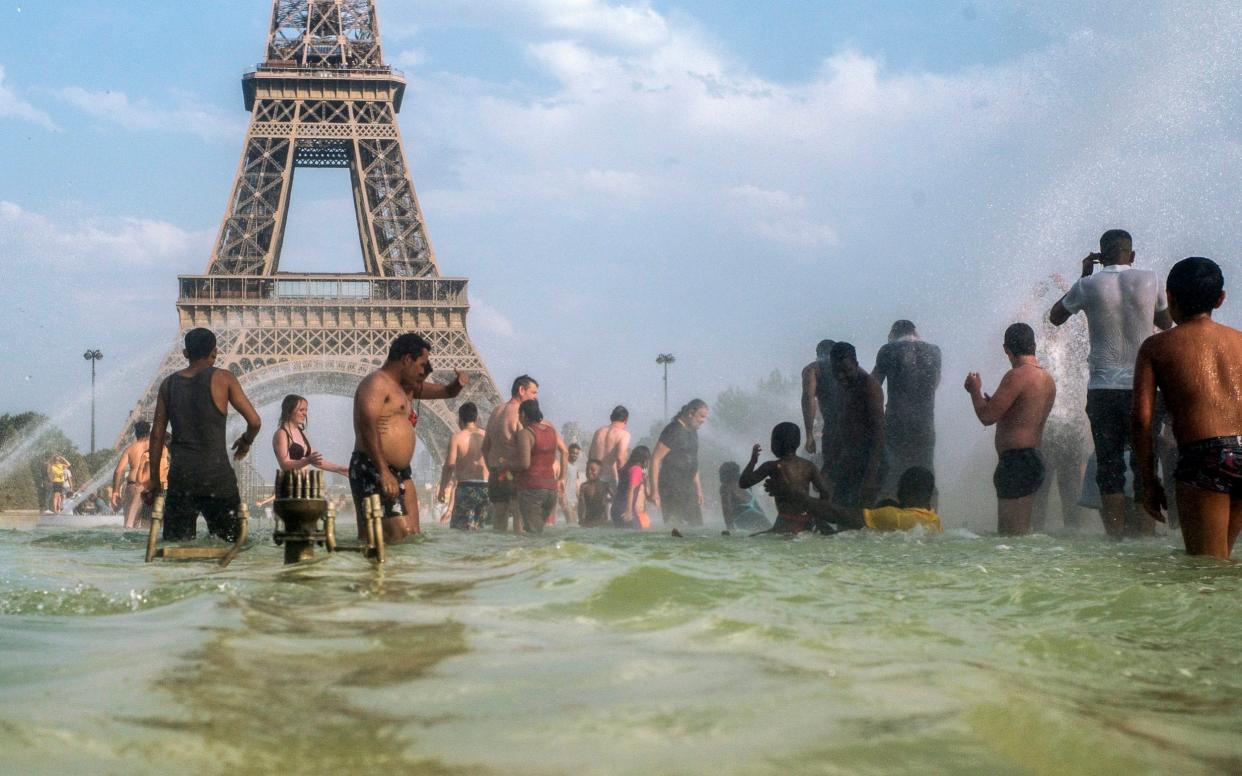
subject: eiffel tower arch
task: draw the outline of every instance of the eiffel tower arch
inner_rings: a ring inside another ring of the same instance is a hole
[[[219,366],[233,371],[257,407],[291,392],[352,396],[361,378],[384,362],[390,341],[403,332],[416,331],[432,343],[433,380],[446,381],[454,368],[470,373],[471,384],[456,400],[424,404],[417,431],[426,449],[439,464],[460,402],[475,401],[484,415],[501,400],[492,378],[469,337],[465,320],[469,309],[466,278],[441,276],[407,166],[396,118],[404,97],[405,77],[384,64],[374,0],[274,0],[265,60],[242,78],[244,105],[252,115],[227,208],[205,274],[179,277],[179,336],[123,428],[118,447],[135,420],[152,416],[158,387],[166,376],[185,366],[180,339],[189,328],[206,327],[218,335]],[[360,273],[285,273],[278,270],[294,174],[299,167],[335,167],[349,169],[363,266]]]

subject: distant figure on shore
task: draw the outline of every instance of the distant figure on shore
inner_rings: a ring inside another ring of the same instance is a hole
[[[1135,256],[1130,233],[1114,228],[1100,237],[1100,253],[1091,253],[1082,260],[1082,276],[1049,311],[1049,321],[1057,327],[1081,310],[1087,317],[1090,341],[1087,411],[1097,458],[1097,480],[1102,502],[1101,516],[1108,536],[1119,540],[1125,532],[1125,450],[1130,440],[1135,361],[1141,344],[1158,327],[1163,330],[1172,326],[1164,291],[1155,272],[1132,268]],[[1096,263],[1103,265],[1099,273],[1092,274]],[[1135,471],[1136,485],[1140,479]]]
[[[885,450],[887,475],[880,492],[886,496],[895,493],[899,477],[911,467],[918,466],[934,472],[935,426],[935,393],[941,378],[941,348],[921,340],[914,323],[903,319],[893,323],[888,336],[888,342],[880,348],[871,375],[883,385],[887,381],[887,403],[885,411]]]
[[[805,451],[815,455],[817,448],[814,431],[814,424],[817,411],[822,421],[821,442],[818,448],[822,460],[827,462],[833,428],[828,420],[834,416],[834,402],[836,383],[831,370],[831,351],[836,342],[826,338],[816,345],[816,360],[805,366],[802,372],[802,381],[801,404],[806,444]]]
[[[815,487],[821,498],[828,498],[831,490],[819,469],[811,462],[798,456],[797,452],[801,441],[799,428],[795,423],[781,422],[774,427],[771,434],[771,450],[778,460],[768,461],[756,467],[761,450],[760,444],[754,444],[748,463],[739,476],[738,487],[745,490],[769,478],[779,471],[788,488],[797,492],[808,493],[811,486]],[[776,533],[797,534],[812,527],[812,518],[804,507],[779,497],[777,503],[778,515],[771,531]]]
[[[600,478],[603,467],[598,459],[590,459],[587,464],[585,480],[578,489],[577,509],[578,525],[582,527],[601,527],[609,524],[611,502],[615,495],[615,485]]]
[[[558,508],[564,516],[567,525],[578,523],[577,509],[577,499],[578,488],[582,484],[583,476],[581,461],[581,445],[577,443],[568,444],[566,463],[564,471],[560,477],[558,487]],[[554,519],[548,524],[554,524]]]
[[[969,394],[976,414],[984,426],[997,425],[995,445],[1000,460],[992,478],[998,496],[998,534],[1003,535],[1025,535],[1030,533],[1030,522],[1034,496],[1046,474],[1040,450],[1045,422],[1055,401],[1056,387],[1053,377],[1037,363],[1034,330],[1026,323],[1013,323],[1004,333],[1003,349],[1011,364],[994,395],[983,394],[980,374],[972,372],[967,375],[963,386]]]
[[[142,493],[149,489],[149,471],[150,423],[144,420],[140,420],[134,423],[133,432],[136,439],[128,445],[121,454],[114,470],[112,485],[113,491],[111,507],[115,510],[120,508],[125,517],[123,524],[125,528],[140,528],[140,514],[143,508]],[[143,477],[144,470],[148,475],[147,479]]]
[[[512,467],[517,454],[516,436],[522,428],[519,418],[519,406],[526,400],[537,399],[539,387],[537,381],[528,375],[521,375],[513,381],[510,400],[494,408],[487,422],[482,449],[489,471],[488,487],[493,529],[502,532],[507,530],[511,519],[515,533],[521,533],[523,529],[517,498],[517,489]]]
[[[314,450],[305,432],[308,420],[308,402],[303,396],[288,394],[282,400],[279,426],[273,436],[272,442],[273,450],[279,466],[284,471],[294,471],[312,467],[348,477],[349,471],[347,467],[327,461],[320,452]]]
[[[646,446],[640,445],[632,450],[628,458],[619,471],[620,482],[612,504],[611,516],[615,527],[644,530],[650,527],[650,520],[646,510],[646,502],[649,486],[645,487],[644,470],[652,459],[651,451]]]
[[[519,419],[523,427],[516,437],[517,457],[509,466],[516,474],[517,498],[524,531],[536,533],[542,532],[550,514],[554,514],[558,493],[558,481],[555,464],[559,461],[561,471],[565,471],[566,445],[554,425],[545,420],[537,399],[528,399],[519,404]]]
[[[885,437],[883,392],[878,381],[859,365],[854,346],[847,342],[837,342],[831,349],[831,370],[835,381],[834,414],[827,422],[834,428],[834,446],[825,454],[825,475],[832,486],[833,502],[839,506],[868,507],[874,504],[883,475],[883,454]]]
[[[150,479],[147,492],[156,497],[165,489],[161,476],[167,431],[171,424],[172,438],[168,448],[171,456],[163,517],[163,539],[167,542],[195,538],[197,517],[201,512],[211,533],[231,543],[240,531],[240,498],[234,469],[229,459],[226,432],[227,411],[230,405],[246,420],[247,429],[232,445],[235,461],[246,456],[261,427],[261,420],[232,371],[214,367],[218,352],[215,334],[204,328],[195,328],[185,334],[183,354],[189,362],[188,367],[167,377],[160,386],[150,436]]]
[[[382,521],[385,542],[392,543],[419,532],[419,505],[412,477],[411,463],[415,441],[415,430],[412,421],[411,391],[419,401],[456,397],[469,384],[469,377],[460,371],[455,371],[455,380],[448,385],[425,382],[433,370],[430,361],[431,345],[418,334],[410,332],[397,336],[391,344],[386,362],[362,380],[355,392],[353,405],[354,447],[349,466],[349,477],[359,536],[366,536],[365,499],[378,493],[384,511]]]
[[[463,402],[458,409],[458,431],[453,434],[448,444],[437,496],[439,503],[448,504],[450,489],[453,494],[451,514],[449,521],[450,528],[462,530],[481,530],[488,521],[488,494],[487,490],[488,470],[482,451],[485,434],[478,426],[478,408],[474,402]]]
[[[702,525],[702,505],[704,501],[699,472],[698,451],[698,430],[707,421],[708,405],[702,399],[693,399],[681,408],[677,414],[662,431],[651,458],[651,478],[647,488],[647,496],[660,509],[665,524],[697,526]]]
[[[55,514],[59,514],[63,507],[63,501],[68,488],[70,466],[68,460],[59,453],[54,453],[45,466],[45,476],[51,487],[51,500],[50,509]]]
[[[729,461],[721,464],[718,471],[720,483],[719,492],[723,518],[727,530],[765,531],[771,528],[772,524],[759,504],[756,495],[749,490],[738,487],[742,468],[735,462]]]
[[[630,440],[628,425],[629,413],[626,407],[619,405],[611,411],[609,424],[598,429],[594,432],[587,457],[601,461],[601,478],[616,485],[620,466],[627,460]]]
[[[1170,313],[1176,327],[1151,337],[1140,348],[1135,371],[1134,446],[1142,483],[1143,508],[1156,520],[1162,520],[1166,499],[1156,468],[1156,456],[1152,431],[1157,389],[1163,394],[1181,456],[1175,472],[1176,496],[1186,553],[1228,559],[1242,526],[1242,332],[1215,322],[1211,313],[1225,302],[1224,281],[1220,267],[1210,259],[1192,256],[1177,263],[1168,273],[1167,288]]]

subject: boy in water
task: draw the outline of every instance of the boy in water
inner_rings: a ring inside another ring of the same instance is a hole
[[[599,459],[590,459],[586,469],[586,481],[578,487],[577,512],[579,525],[583,527],[598,527],[609,524],[609,507],[615,491],[613,483],[600,479],[604,464]]]
[[[1207,258],[1191,257],[1178,262],[1170,271],[1166,283],[1170,313],[1176,327],[1148,338],[1139,349],[1134,379],[1133,446],[1137,454],[1144,508],[1156,520],[1164,521],[1165,494],[1157,474],[1152,428],[1157,388],[1163,393],[1181,457],[1175,472],[1177,501],[1186,553],[1227,559],[1242,527],[1242,332],[1212,321],[1212,312],[1225,301],[1223,274],[1216,263]]]
[[[756,468],[761,447],[758,443],[754,445],[749,462],[739,477],[738,486],[743,489],[747,489],[763,481],[779,471],[784,482],[795,492],[807,494],[812,484],[823,498],[830,494],[830,488],[821,472],[812,462],[798,457],[797,453],[801,440],[801,431],[795,423],[781,422],[773,428],[771,436],[771,447],[778,460],[766,462]],[[798,534],[811,526],[811,518],[804,505],[799,505],[783,498],[777,498],[778,515],[772,532]]]

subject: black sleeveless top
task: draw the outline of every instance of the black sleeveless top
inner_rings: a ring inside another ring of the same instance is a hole
[[[166,405],[172,433],[168,448],[170,456],[169,490],[197,496],[214,496],[235,499],[237,492],[236,477],[230,461],[226,437],[226,413],[222,413],[214,403],[211,392],[211,381],[216,368],[210,367],[189,378],[174,374],[167,381]]]

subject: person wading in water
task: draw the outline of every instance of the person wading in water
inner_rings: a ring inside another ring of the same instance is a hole
[[[205,518],[209,532],[227,541],[235,541],[240,528],[238,513],[240,498],[235,473],[229,459],[226,432],[227,411],[230,405],[246,420],[247,429],[232,445],[235,460],[243,460],[261,428],[261,420],[233,374],[228,370],[214,367],[218,352],[215,334],[204,328],[197,328],[185,333],[183,353],[190,363],[188,367],[167,377],[159,388],[150,441],[150,483],[147,491],[153,498],[165,489],[160,475],[168,428],[171,423],[172,437],[168,447],[171,457],[164,510],[163,538],[167,541],[195,538],[198,513]]]

